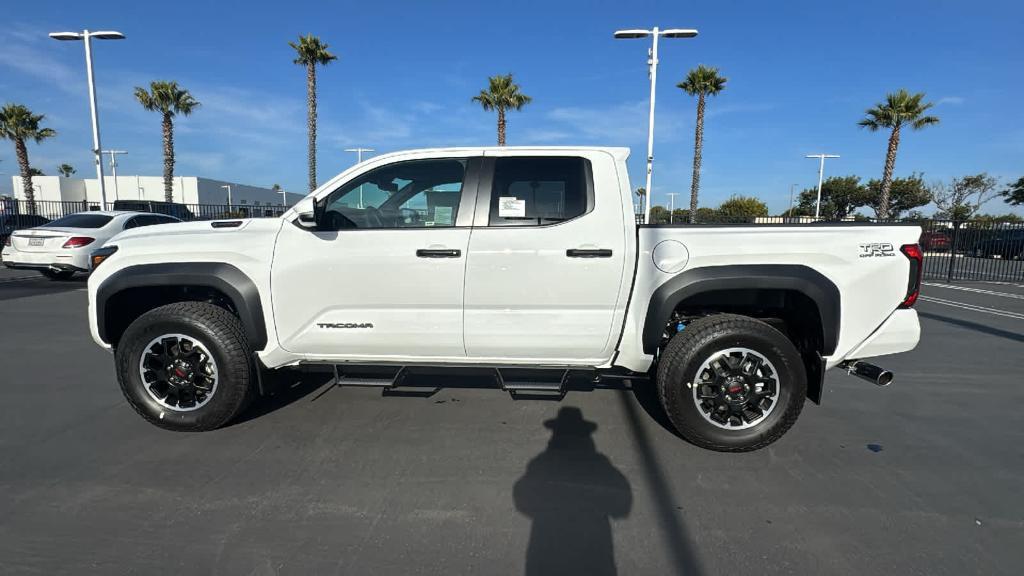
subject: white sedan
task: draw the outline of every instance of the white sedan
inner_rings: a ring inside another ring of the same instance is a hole
[[[108,240],[124,230],[137,227],[181,222],[176,218],[161,214],[119,211],[92,211],[71,214],[37,227],[13,232],[4,243],[2,254],[3,265],[8,268],[37,270],[49,278],[56,280],[70,279],[75,273],[89,273],[89,257],[91,252],[100,247]]]

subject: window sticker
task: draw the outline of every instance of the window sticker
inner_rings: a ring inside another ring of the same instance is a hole
[[[452,225],[453,208],[450,206],[434,206],[434,217],[433,221],[434,225],[447,226]]]
[[[526,215],[526,203],[525,199],[520,199],[516,197],[499,197],[499,212],[498,216],[502,218],[524,218]]]

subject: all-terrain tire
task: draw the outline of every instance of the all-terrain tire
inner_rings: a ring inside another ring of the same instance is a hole
[[[124,396],[135,411],[152,424],[165,429],[177,431],[204,431],[218,428],[228,423],[242,412],[251,400],[254,393],[256,375],[250,347],[239,319],[228,311],[212,304],[201,302],[178,302],[159,307],[140,316],[127,328],[116,349],[116,366],[118,379]],[[217,385],[207,404],[193,410],[183,411],[163,405],[148,392],[139,368],[146,346],[156,338],[171,334],[181,334],[193,339],[208,350],[217,366]]]
[[[807,390],[806,373],[799,352],[786,336],[765,322],[745,316],[730,314],[717,314],[693,321],[669,341],[660,357],[656,377],[660,401],[671,422],[684,438],[695,445],[716,451],[737,452],[757,450],[779,439],[796,421],[802,409]],[[695,382],[702,364],[719,351],[732,348],[744,348],[752,350],[769,360],[778,374],[778,405],[759,422],[745,429],[724,429],[706,419],[694,398],[694,389],[687,384]]]

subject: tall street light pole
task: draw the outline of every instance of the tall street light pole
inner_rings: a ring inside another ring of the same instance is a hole
[[[362,163],[362,156],[363,152],[374,152],[375,149],[358,147],[354,148],[349,148],[344,150],[347,152],[355,152],[357,155],[357,164]],[[363,197],[363,187],[361,184],[359,187],[359,207],[360,209],[364,208]]]
[[[619,30],[614,33],[614,39],[634,39],[652,37],[652,46],[649,50],[649,57],[648,62],[649,68],[650,90],[649,117],[647,152],[646,191],[644,213],[644,222],[649,222],[651,205],[653,158],[655,104],[658,57],[658,43],[659,37],[674,38],[691,38],[697,36],[698,32],[696,29],[671,29],[661,30],[658,26],[651,29],[635,29]]]
[[[789,199],[789,206],[788,215],[791,219],[793,216],[793,212],[794,190],[797,184],[793,183],[795,184],[791,184]]]
[[[103,173],[96,93],[95,88],[91,47],[91,38],[107,40],[120,40],[126,38],[122,33],[115,31],[105,31],[91,32],[87,29],[81,32],[55,32],[48,34],[51,38],[63,41],[75,41],[80,40],[84,41],[89,96],[91,113],[93,144],[93,152],[96,166],[98,182],[100,190],[100,203],[102,211],[107,209],[106,193]]]
[[[103,150],[102,153],[110,155],[110,164],[113,182],[114,182],[114,192],[115,202],[119,197],[118,184],[117,179],[116,168],[117,166],[116,155],[123,154],[127,154],[127,152],[122,150]]]
[[[669,193],[667,194],[670,198],[670,210],[669,208],[670,216],[670,224],[674,223],[673,219],[674,215],[674,199],[679,193]]]
[[[227,189],[227,206],[229,213],[232,208],[231,185],[223,185],[219,187]]]
[[[816,206],[815,217],[817,220],[820,216],[820,207],[822,187],[824,164],[826,158],[839,158],[839,155],[823,154],[814,154],[810,155],[807,155],[806,158],[816,158],[820,160],[819,171],[819,175]]]

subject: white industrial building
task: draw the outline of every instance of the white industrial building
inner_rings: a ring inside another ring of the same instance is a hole
[[[173,181],[173,201],[177,203],[224,205],[228,204],[228,191],[224,186],[231,186],[231,204],[236,206],[255,205],[292,205],[305,195],[294,193],[282,193],[266,187],[259,187],[193,176],[174,176]],[[59,176],[32,176],[36,201],[77,201],[100,202],[100,192],[97,179],[67,178]],[[107,203],[111,204],[116,200],[144,200],[165,201],[163,176],[119,176],[105,176]],[[12,176],[12,185],[15,199],[25,200],[21,176]]]

